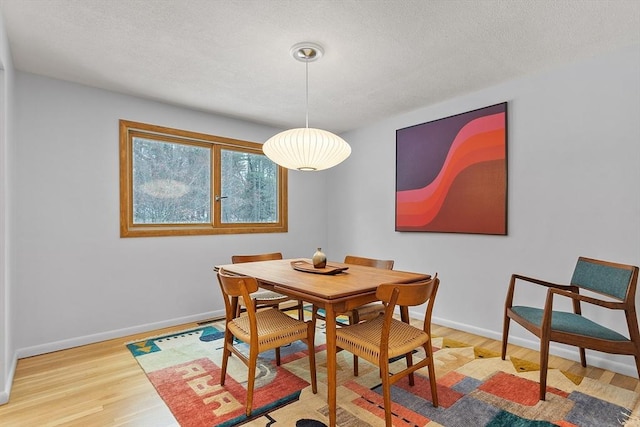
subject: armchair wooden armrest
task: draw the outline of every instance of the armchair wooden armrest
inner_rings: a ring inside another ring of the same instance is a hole
[[[531,277],[518,274],[512,274],[511,282],[515,284],[516,279],[532,283],[551,288],[571,290],[577,291],[578,287],[573,285],[567,285],[559,284],[539,279]]]
[[[572,285],[564,285],[551,282],[519,274],[512,274],[509,284],[505,305],[505,311],[511,307],[512,305],[515,290],[515,286],[518,280],[550,288],[564,290],[577,293],[579,292],[579,287]]]
[[[580,294],[576,292],[572,292],[559,289],[552,289],[554,288],[548,290],[548,294],[556,294],[567,297],[575,301],[583,301],[590,304],[599,306],[611,309],[623,310],[627,307],[624,303],[612,301],[607,301],[600,299]]]

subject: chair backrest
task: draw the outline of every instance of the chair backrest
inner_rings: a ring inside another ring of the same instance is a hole
[[[242,297],[247,308],[247,311],[253,313],[255,310],[250,294],[258,290],[258,283],[256,279],[248,276],[232,275],[221,269],[220,269],[217,274],[218,279],[224,299],[227,318],[228,321],[236,316],[236,311],[233,306],[237,303],[238,297]]]
[[[382,260],[349,255],[347,255],[344,260],[344,264],[348,264],[366,266],[373,267],[390,270],[393,269],[394,261],[392,260]]]
[[[232,255],[232,263],[234,264],[259,261],[275,260],[279,260],[283,259],[282,253],[276,252],[274,253],[255,254],[249,255]]]
[[[401,306],[417,306],[428,302],[426,309],[423,329],[426,333],[430,334],[431,319],[436,295],[439,285],[439,279],[436,275],[432,278],[411,283],[389,283],[379,285],[376,292],[376,297],[386,304],[385,315],[385,323],[390,322],[393,316],[396,305]]]
[[[571,281],[571,284],[602,294],[623,300],[635,302],[635,294],[638,278],[638,267],[630,265],[609,262],[582,257],[578,259]]]
[[[431,300],[436,294],[439,283],[437,275],[432,278],[410,283],[388,283],[379,285],[376,292],[376,297],[380,300],[386,303],[393,303],[400,306],[417,306]],[[397,293],[395,302],[393,301],[394,293],[397,289]]]

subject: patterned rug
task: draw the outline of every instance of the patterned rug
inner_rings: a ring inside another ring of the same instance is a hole
[[[538,401],[538,365],[517,359],[502,361],[499,354],[436,336],[433,340],[440,407],[432,407],[428,377],[417,374],[415,386],[410,387],[406,378],[392,389],[394,426],[504,426],[515,427],[560,426],[598,427],[623,425],[640,397],[634,391],[553,369],[549,369],[547,401]],[[205,427],[233,425],[295,427],[321,427],[328,424],[326,397],[326,356],[323,324],[319,322],[316,337],[318,385],[318,395],[311,392],[305,344],[297,343],[282,349],[282,366],[276,368],[273,351],[263,353],[260,359],[254,399],[254,412],[249,420],[244,415],[247,370],[242,362],[232,356],[229,360],[228,376],[224,388],[219,385],[222,348],[223,323],[216,323],[193,330],[129,344],[129,349],[172,412],[181,426]],[[352,354],[340,351],[338,357],[338,425],[345,427],[384,426],[384,413],[378,369],[361,359],[359,377],[352,376]],[[403,358],[393,364],[405,364]]]

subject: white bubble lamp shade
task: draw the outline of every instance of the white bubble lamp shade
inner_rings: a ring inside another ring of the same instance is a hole
[[[306,127],[286,130],[275,135],[266,141],[263,145],[263,152],[271,160],[281,166],[290,169],[304,171],[319,171],[333,167],[345,160],[351,153],[351,148],[345,140],[331,132],[315,128],[309,128],[308,123],[308,63],[317,60],[323,55],[324,51],[321,46],[313,43],[305,42],[294,45],[291,49],[291,53],[295,59],[306,64]]]
[[[345,160],[351,153],[351,148],[345,140],[330,132],[314,128],[297,128],[284,131],[272,137],[263,144],[263,151],[267,157],[276,163],[286,168],[303,171],[319,171],[333,167]]]

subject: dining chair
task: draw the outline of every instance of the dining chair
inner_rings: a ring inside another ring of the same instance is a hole
[[[313,394],[317,393],[316,369],[314,340],[315,330],[313,322],[295,319],[274,307],[261,310],[257,310],[253,300],[249,295],[258,290],[258,283],[255,278],[247,276],[230,275],[220,268],[217,275],[225,304],[225,332],[220,384],[224,387],[229,356],[234,353],[248,368],[246,415],[251,415],[258,354],[275,348],[277,353],[280,347],[300,340],[307,343],[312,390]],[[249,345],[249,357],[242,353],[234,344],[236,340],[241,341]],[[246,309],[243,313],[239,314],[235,306],[241,296],[246,303]]]
[[[362,321],[376,317],[384,313],[385,309],[385,305],[381,301],[376,301],[355,308],[344,314],[349,318],[349,324],[356,324]],[[344,264],[358,265],[378,268],[390,270],[394,268],[394,260],[383,260],[357,256],[347,255],[344,260]],[[358,357],[354,353],[353,360],[353,368],[355,377],[359,375],[358,362]],[[318,307],[313,306],[313,319],[319,318],[325,320],[324,316],[318,313]]]
[[[635,305],[635,299],[639,268],[635,266],[587,258],[579,257],[569,285],[558,284],[513,273],[510,280],[505,305],[502,344],[502,360],[506,357],[510,320],[513,320],[538,337],[540,341],[540,400],[545,400],[549,350],[550,341],[578,347],[582,366],[586,367],[585,348],[613,354],[633,355],[640,377],[640,336]],[[628,337],[602,325],[582,314],[581,302],[604,309],[617,310],[624,313],[626,320]],[[516,284],[526,283],[547,288],[544,304],[540,302],[539,307],[513,305]],[[559,311],[553,310],[556,300],[567,298],[573,305],[573,312]]]
[[[383,303],[379,302],[373,302],[358,307],[345,314],[350,318],[350,324],[360,323],[360,321],[372,318],[384,313],[385,307]],[[383,260],[350,255],[346,255],[344,261],[345,264],[357,265],[373,267],[383,269],[392,270],[394,265],[394,260]]]
[[[280,304],[286,303],[290,301],[297,301],[297,305],[293,307],[289,306],[285,308],[288,310],[293,308],[297,308],[299,320],[304,320],[304,306],[302,300],[296,300],[277,292],[261,289],[251,295],[257,308],[266,307],[280,307]],[[279,260],[283,259],[282,253],[277,252],[272,253],[268,253],[245,255],[233,255],[231,259],[233,264],[260,261],[275,260]],[[245,305],[243,299],[239,298],[238,310],[241,310]]]
[[[410,386],[414,385],[414,372],[426,366],[428,371],[433,406],[438,408],[438,400],[430,330],[432,313],[439,282],[437,275],[429,279],[411,283],[392,283],[379,285],[376,292],[377,298],[386,304],[384,315],[356,324],[345,326],[336,330],[336,346],[379,366],[382,383],[386,426],[391,426],[391,386],[403,377],[408,376]],[[394,318],[394,310],[397,305],[407,307],[421,305],[427,302],[423,326],[419,328]],[[403,355],[406,359],[406,367],[392,374],[390,370],[390,359]],[[412,352],[420,346],[424,349],[425,358],[414,364]]]

